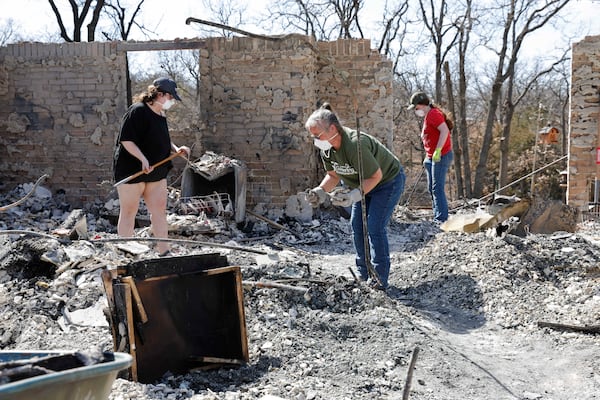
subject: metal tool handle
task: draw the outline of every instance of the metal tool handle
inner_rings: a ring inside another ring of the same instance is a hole
[[[362,223],[363,239],[365,262],[369,276],[375,280],[380,287],[382,283],[380,276],[373,265],[371,259],[367,220],[368,220],[366,206],[364,184],[364,177],[361,141],[361,136],[358,112],[358,105],[357,98],[354,96],[353,101],[356,121],[357,137],[357,148],[358,164],[359,186],[361,193],[361,211]]]

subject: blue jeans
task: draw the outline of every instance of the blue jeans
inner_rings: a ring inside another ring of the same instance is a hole
[[[443,222],[448,219],[448,205],[445,190],[446,176],[453,159],[453,152],[451,151],[441,157],[440,162],[433,162],[431,158],[426,158],[423,163],[425,169],[427,173],[428,185],[428,190],[432,198],[432,205],[435,221]]]
[[[402,167],[394,179],[376,187],[372,191],[365,195],[367,222],[371,263],[378,274],[383,286],[387,288],[390,266],[389,247],[387,233],[387,226],[395,208],[403,192],[405,183],[405,174]],[[365,248],[363,232],[361,201],[353,204],[351,212],[351,223],[353,231],[353,239],[356,252],[356,265],[362,279],[367,280],[369,276],[365,258]]]

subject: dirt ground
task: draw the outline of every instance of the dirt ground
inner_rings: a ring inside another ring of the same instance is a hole
[[[393,399],[434,400],[495,399],[577,400],[600,399],[600,336],[593,331],[600,326],[600,223],[581,221],[576,233],[558,232],[549,235],[497,236],[494,231],[470,234],[442,231],[425,216],[399,207],[389,228],[392,265],[389,291],[372,290],[352,277],[354,254],[348,221],[334,212],[323,212],[310,222],[278,221],[301,235],[296,236],[257,219],[251,231],[245,233],[232,226],[219,234],[185,238],[264,251],[267,255],[222,247],[174,245],[176,256],[218,251],[241,268],[244,280],[276,282],[307,289],[307,293],[274,288],[246,287],[243,292],[250,361],[244,366],[193,372],[182,375],[167,374],[154,384],[143,384],[117,378],[110,395],[111,400],[140,399],[289,399]],[[89,209],[87,218],[90,240],[57,241],[40,235],[0,234],[0,344],[4,350],[114,349],[110,330],[101,312],[105,302],[100,270],[155,256],[153,249],[134,256],[113,243],[91,244],[92,239],[116,237],[113,226]],[[53,199],[52,208],[35,201],[0,214],[0,230],[24,230],[49,235],[68,213],[60,199]],[[548,327],[549,322],[573,327]]]

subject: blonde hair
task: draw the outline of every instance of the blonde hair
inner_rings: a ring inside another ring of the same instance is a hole
[[[138,94],[134,97],[134,102],[137,102],[152,103],[157,96],[160,91],[159,91],[157,87],[153,85],[149,85],[146,90],[145,92],[142,92]]]

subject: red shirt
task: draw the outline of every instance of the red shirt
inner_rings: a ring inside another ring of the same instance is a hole
[[[425,117],[421,133],[421,137],[427,156],[431,158],[437,146],[440,136],[440,132],[437,127],[446,121],[444,115],[440,109],[432,107]],[[443,155],[449,152],[452,148],[450,135],[450,131],[442,148],[441,154]]]

